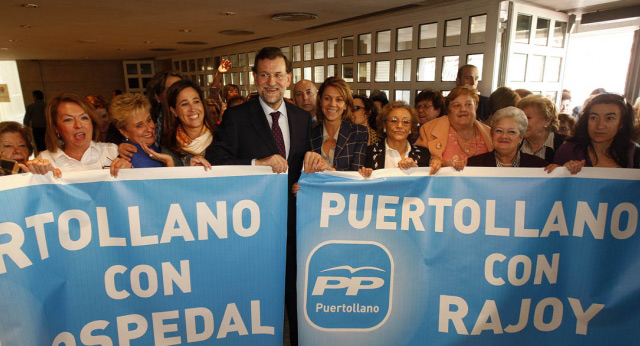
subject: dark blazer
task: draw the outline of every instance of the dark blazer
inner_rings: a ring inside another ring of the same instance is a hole
[[[493,151],[482,154],[468,158],[467,162],[467,166],[476,167],[497,167],[495,156]],[[520,163],[519,167],[546,167],[549,163],[545,160],[536,156],[520,152]]]
[[[476,111],[476,116],[477,120],[484,122],[488,119],[490,115],[489,112],[489,107],[488,103],[489,101],[489,97],[481,95],[477,95],[479,96],[479,102],[478,107]]]
[[[365,167],[375,169],[383,169],[385,165],[385,139],[376,144],[368,146],[365,161]],[[427,148],[411,144],[411,148],[408,157],[413,159],[417,163],[419,167],[428,167],[430,160],[430,153]]]
[[[262,159],[279,153],[268,122],[258,99],[257,98],[246,103],[226,110],[213,142],[206,152],[204,157],[213,165],[250,165],[253,159]],[[290,147],[287,159],[289,166],[289,186],[297,181],[301,172],[305,153],[310,150],[310,141],[311,117],[309,113],[298,107],[283,100],[286,106],[290,137]]]
[[[545,159],[549,164],[554,162],[555,154],[559,148],[565,141],[567,137],[565,135],[557,133],[554,133],[553,148],[553,149],[546,147],[545,154]]]
[[[364,165],[366,151],[369,133],[366,127],[362,125],[353,124],[347,121],[342,121],[339,129],[338,138],[335,150],[333,166],[337,171],[357,171],[360,167]],[[320,123],[314,126],[311,131],[311,147],[313,151],[321,154],[323,131],[323,125]]]

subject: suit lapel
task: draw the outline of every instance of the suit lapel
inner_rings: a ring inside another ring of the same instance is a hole
[[[339,133],[336,146],[334,153],[334,163],[336,159],[336,158],[340,157],[340,155],[347,142],[350,132],[349,124],[345,121],[342,121],[342,122],[339,129]]]
[[[259,101],[257,100],[251,104],[250,111],[252,115],[252,119],[251,124],[259,135],[262,140],[267,147],[274,153],[278,153],[278,150],[275,141],[272,134],[271,129]]]

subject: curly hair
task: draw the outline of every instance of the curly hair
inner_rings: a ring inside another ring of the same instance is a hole
[[[539,110],[543,117],[546,121],[550,121],[550,125],[548,127],[549,132],[557,132],[559,123],[558,118],[558,114],[556,106],[553,102],[546,98],[540,95],[533,94],[523,98],[517,103],[517,107],[523,110],[526,108],[533,107]]]
[[[406,109],[410,113],[411,121],[411,133],[417,133],[418,129],[418,117],[416,109],[403,101],[393,101],[384,106],[378,115],[376,119],[377,125],[377,133],[379,138],[384,138],[387,136],[384,132],[384,125],[388,118],[391,112],[395,109]]]

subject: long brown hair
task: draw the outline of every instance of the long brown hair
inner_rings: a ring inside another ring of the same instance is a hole
[[[332,87],[338,90],[340,94],[345,102],[346,108],[342,116],[342,121],[350,119],[352,110],[354,106],[353,96],[351,90],[349,86],[342,78],[336,77],[328,77],[321,86],[318,91],[316,111],[316,116],[318,123],[322,123],[324,119],[324,115],[322,112],[322,102],[323,94],[327,87]]]
[[[170,111],[170,108],[176,108],[177,99],[179,94],[185,89],[190,88],[194,89],[198,94],[204,110],[204,116],[203,125],[214,134],[216,129],[216,124],[210,111],[209,110],[204,98],[203,93],[199,86],[190,80],[182,80],[173,84],[166,92],[166,101],[164,105],[163,114],[162,145],[178,156],[184,157],[186,154],[179,145],[176,138],[176,135],[180,121],[178,117]]]

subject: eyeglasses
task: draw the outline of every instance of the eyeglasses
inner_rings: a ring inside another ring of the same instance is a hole
[[[390,123],[395,125],[396,124],[400,122],[403,124],[401,125],[411,125],[411,120],[405,118],[401,120],[396,117],[392,117],[387,120]]]
[[[352,112],[357,112],[357,111],[365,109],[364,107],[360,106],[355,106],[352,108]]]

